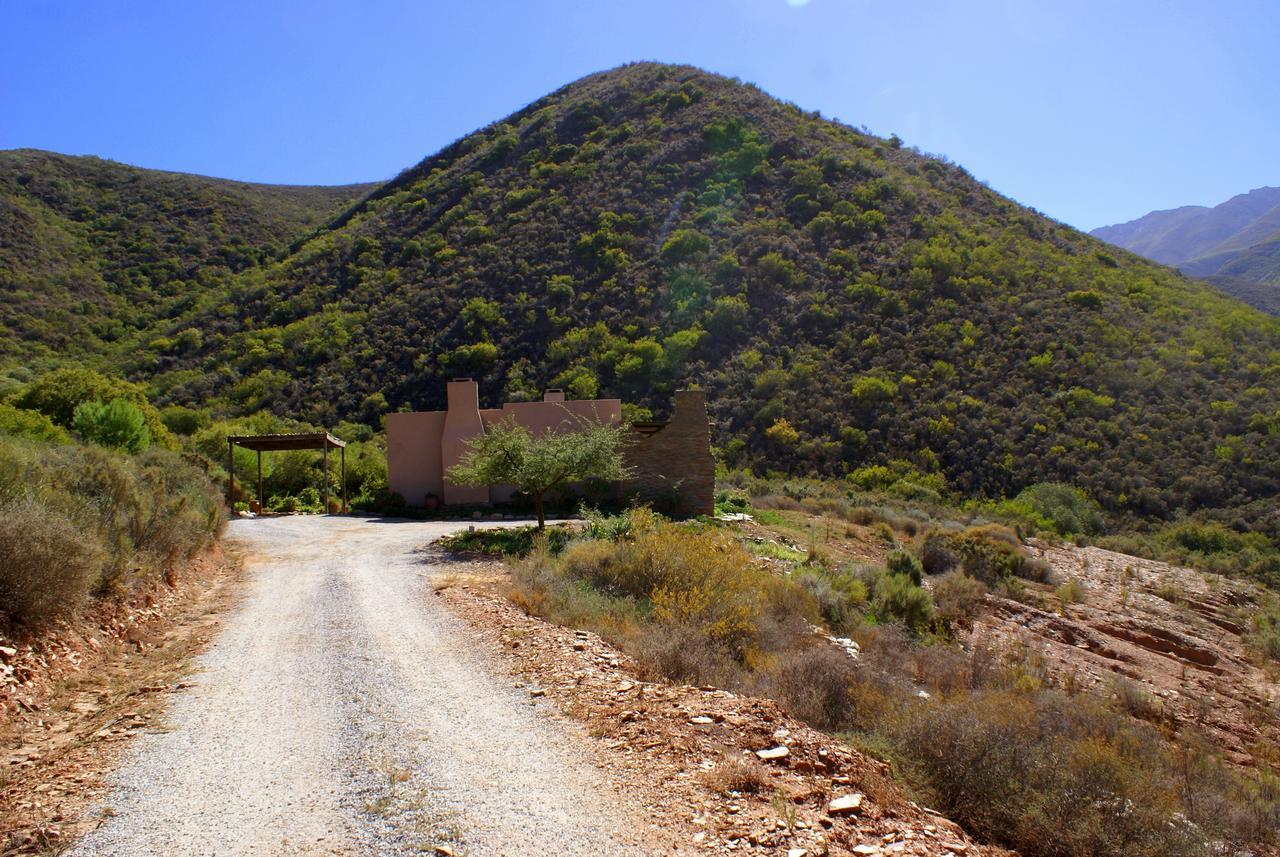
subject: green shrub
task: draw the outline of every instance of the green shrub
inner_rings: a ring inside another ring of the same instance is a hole
[[[796,578],[800,585],[809,593],[828,628],[837,633],[849,633],[860,619],[862,610],[867,604],[869,592],[865,582],[850,572],[836,572],[825,569],[807,567]]]
[[[150,405],[141,386],[118,378],[110,378],[88,369],[65,368],[56,370],[40,377],[22,390],[11,403],[20,408],[37,411],[46,415],[57,425],[67,428],[72,428],[75,410],[80,404],[91,401],[104,402],[122,399],[132,404],[142,412],[151,440],[161,446],[173,447],[172,439],[157,410]]]
[[[942,573],[958,566],[962,567],[965,573],[989,586],[993,586],[1009,575],[1042,582],[1048,577],[1050,569],[1047,563],[1026,553],[1015,533],[1003,527],[988,525],[958,532],[936,531],[927,536],[922,547],[922,557],[925,570],[932,574]]]
[[[996,508],[999,513],[1023,519],[1039,529],[1050,530],[1064,536],[1083,535],[1097,535],[1105,532],[1105,520],[1101,508],[1082,491],[1066,483],[1038,483],[1023,490],[1013,500],[1000,503]]]
[[[36,411],[21,409],[9,404],[0,404],[0,434],[32,440],[54,443],[70,443],[70,437],[65,430],[55,424],[45,415]]]
[[[209,427],[212,423],[211,418],[207,412],[179,405],[171,405],[161,410],[161,418],[164,424],[173,434],[185,437],[193,435],[198,431]]]
[[[876,578],[871,604],[871,614],[883,621],[898,621],[914,631],[926,630],[933,621],[933,604],[930,594],[906,575],[885,573]]]
[[[123,399],[115,399],[109,402],[86,401],[79,404],[74,411],[72,425],[84,440],[111,448],[119,449],[136,454],[147,448],[151,442],[151,436],[140,408]]]
[[[904,575],[911,579],[917,585],[921,585],[923,578],[923,566],[920,559],[912,554],[902,550],[893,550],[886,556],[886,567],[890,573]]]
[[[564,527],[551,527],[544,530],[545,539],[540,540],[537,528],[533,526],[485,528],[470,527],[466,530],[440,538],[435,544],[445,549],[457,553],[478,553],[496,556],[526,557],[539,547],[553,555],[559,554],[573,537],[572,531]]]

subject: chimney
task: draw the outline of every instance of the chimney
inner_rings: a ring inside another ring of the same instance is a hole
[[[565,402],[565,394],[563,390],[559,388],[550,388],[545,391],[543,402]]]
[[[455,378],[447,383],[447,410],[452,411],[458,410],[466,412],[474,410],[478,412],[478,383],[470,378]]]

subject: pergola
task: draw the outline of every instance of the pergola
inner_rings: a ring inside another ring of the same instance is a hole
[[[323,505],[326,512],[329,508],[328,458],[330,448],[340,449],[341,458],[341,488],[342,510],[347,509],[347,494],[345,474],[345,442],[326,432],[313,433],[277,434],[250,436],[228,436],[228,506],[234,505],[234,446],[257,451],[257,487],[258,502],[262,502],[263,485],[262,466],[262,452],[267,451],[276,451],[322,449],[324,474]]]

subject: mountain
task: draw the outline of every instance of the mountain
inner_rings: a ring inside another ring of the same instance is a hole
[[[1091,235],[1157,261],[1176,266],[1189,275],[1206,278],[1224,290],[1248,303],[1275,314],[1280,303],[1280,188],[1263,187],[1237,196],[1215,207],[1191,206],[1165,211],[1155,211],[1131,222],[1094,229]]]
[[[442,407],[446,378],[476,376],[486,401],[536,396],[543,386],[564,386],[572,396],[612,395],[660,417],[676,387],[697,383],[709,392],[722,459],[761,472],[839,474],[924,497],[944,486],[967,495],[1005,496],[1040,480],[1073,481],[1120,515],[1160,516],[1199,509],[1229,522],[1280,533],[1280,321],[1228,299],[1207,284],[1120,251],[1001,197],[957,166],[775,100],[752,86],[687,67],[637,64],[583,78],[450,145],[364,196],[312,233],[301,231],[292,253],[206,280],[198,269],[131,340],[138,346],[106,348],[101,359],[147,384],[155,399],[237,413],[269,409],[318,422],[378,418],[386,409]],[[44,252],[77,264],[78,254],[53,242]]]
[[[326,188],[259,185],[137,168],[91,157],[72,157],[34,150],[0,150],[0,360],[29,368],[73,356],[93,359],[138,329],[181,313],[194,294],[225,284],[233,275],[271,259],[307,228],[317,226],[375,185]]]

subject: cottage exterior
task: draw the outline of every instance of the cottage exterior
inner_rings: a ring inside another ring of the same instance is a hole
[[[480,409],[477,383],[470,378],[447,382],[447,410],[388,414],[386,420],[389,488],[412,506],[422,506],[430,493],[447,505],[485,505],[508,502],[513,492],[510,486],[466,486],[449,483],[447,469],[459,462],[467,449],[469,440],[503,419],[512,418],[535,434],[570,431],[584,420],[614,425],[621,423],[620,399],[566,400],[563,391],[548,390],[542,401],[505,403],[501,408]],[[616,488],[621,496],[660,502],[688,516],[714,513],[714,463],[710,450],[710,429],[703,391],[680,391],[675,394],[675,406],[670,422],[638,424],[624,454],[635,476]]]

